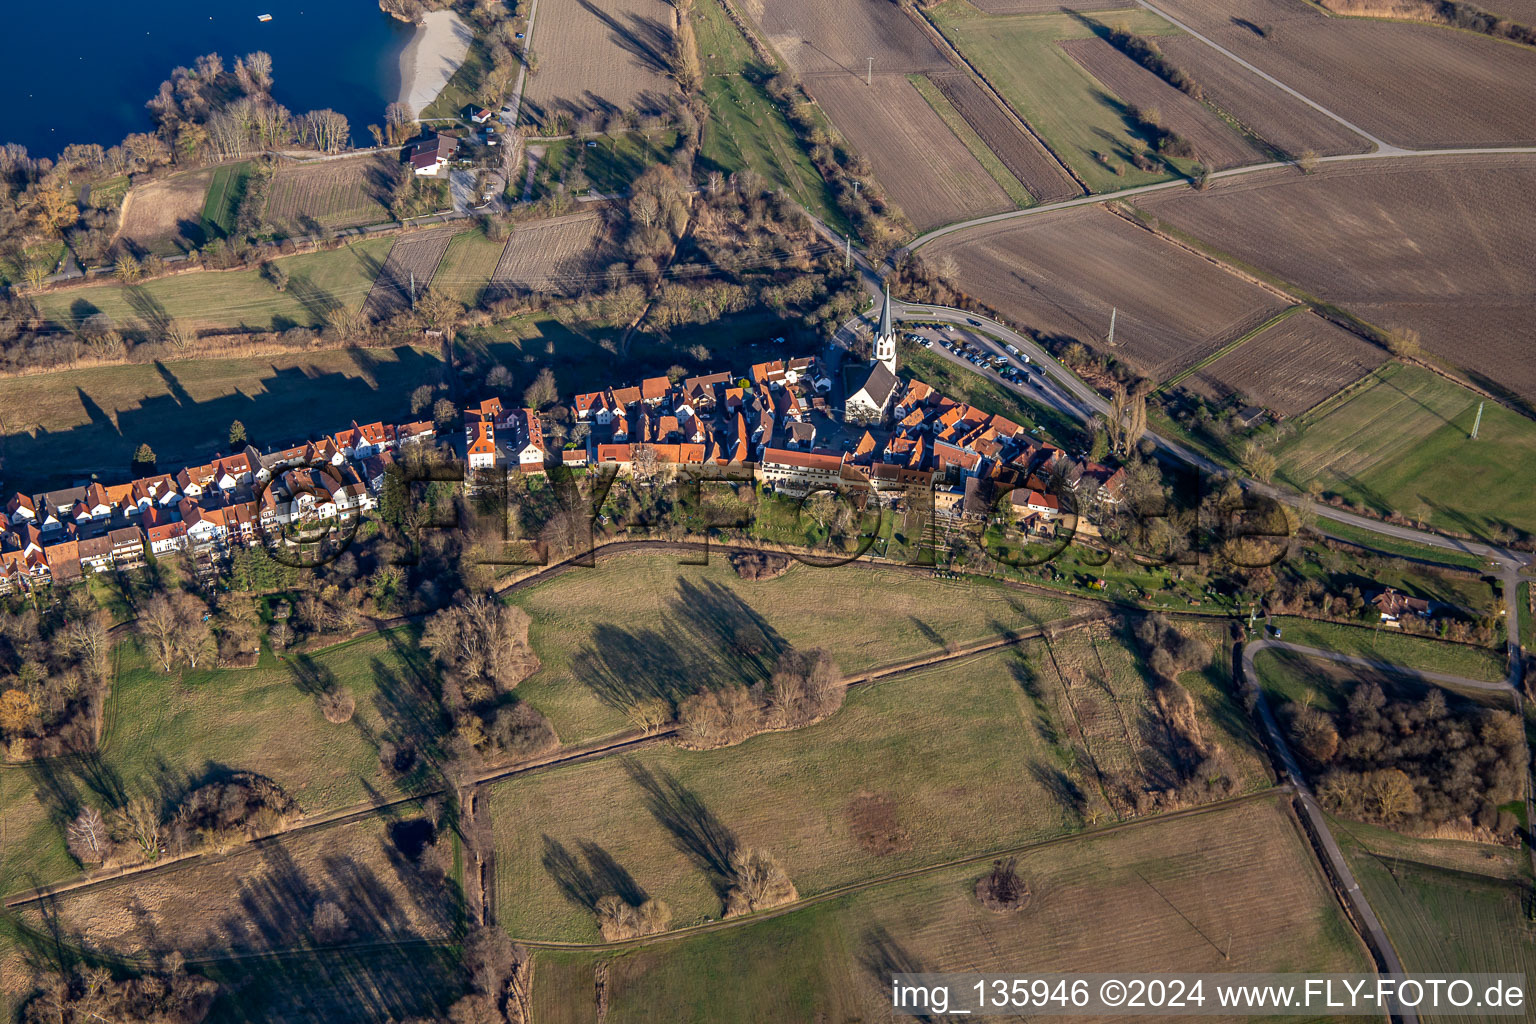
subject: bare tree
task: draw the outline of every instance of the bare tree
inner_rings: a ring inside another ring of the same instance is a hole
[[[727,894],[725,916],[732,917],[783,904],[798,899],[798,894],[787,873],[771,852],[751,847],[738,847],[730,854],[730,871],[733,884]]]
[[[158,595],[145,603],[136,619],[136,629],[148,647],[151,655],[161,666],[163,671],[169,671],[176,660],[176,630],[178,622],[177,611],[170,598],[164,595]]]
[[[106,821],[99,810],[94,807],[85,806],[66,829],[68,851],[83,865],[103,864],[110,852],[112,840]]]
[[[159,805],[147,796],[140,795],[132,798],[128,803],[114,811],[112,817],[112,835],[116,840],[137,843],[146,860],[155,861],[162,851],[163,833]]]

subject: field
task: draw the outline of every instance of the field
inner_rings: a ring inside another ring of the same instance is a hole
[[[280,237],[322,235],[328,231],[384,222],[393,220],[384,198],[389,193],[384,181],[384,163],[393,156],[377,156],[283,167],[273,179],[266,217]]]
[[[1013,209],[1016,205],[904,75],[881,74],[870,87],[860,75],[830,74],[807,79],[807,88],[855,150],[869,159],[876,177],[919,231],[964,219]]]
[[[1520,871],[1515,851],[1468,842],[1411,839],[1384,830],[1352,823],[1333,829],[1367,898],[1380,918],[1408,973],[1515,973],[1530,977],[1536,970],[1536,929],[1525,909],[1530,882]],[[1423,1020],[1490,1021],[1509,1019],[1494,1016],[1446,1017],[1426,1015]]]
[[[875,74],[890,75],[949,69],[949,64],[934,44],[905,13],[882,0],[743,0],[741,10],[760,27],[769,44],[801,77],[826,75],[863,77],[873,57]],[[807,82],[814,96],[820,100],[813,81]],[[850,129],[840,124],[846,134]]]
[[[1369,958],[1341,914],[1289,812],[1279,801],[1266,799],[1183,819],[1144,822],[1114,833],[1070,839],[1023,853],[1018,867],[1034,893],[1029,906],[1016,914],[995,914],[980,907],[969,891],[987,864],[961,865],[864,890],[782,916],[646,946],[618,955],[541,951],[535,973],[534,1018],[547,1024],[593,1021],[594,969],[605,963],[608,1024],[684,1024],[771,1019],[786,1024],[855,1020],[888,1022],[912,1019],[891,1016],[888,974],[894,970],[1007,973],[1024,964],[1040,972],[1142,971],[1368,971]]]
[[[695,6],[693,14],[704,76],[703,96],[709,113],[701,144],[701,171],[718,170],[727,175],[747,168],[760,175],[768,185],[782,188],[822,219],[841,224],[829,200],[827,188],[781,111],[759,84],[769,73],[757,60],[746,39],[728,17],[718,0],[708,0]]]
[[[491,275],[494,286],[532,291],[574,294],[584,290],[600,268],[597,262],[604,226],[601,216],[594,213],[578,213],[546,220],[516,225]]]
[[[1536,533],[1536,500],[1523,469],[1536,460],[1536,423],[1493,402],[1485,402],[1477,441],[1469,438],[1481,399],[1473,393],[1429,371],[1393,363],[1373,374],[1366,383],[1298,420],[1299,434],[1279,447],[1279,479],[1304,491],[1314,480],[1327,492],[1382,511],[1393,510],[1436,526],[1486,537],[1506,527]]]
[[[1095,37],[1066,40],[1059,45],[1112,94],[1144,111],[1156,110],[1160,125],[1189,141],[1196,151],[1196,159],[1213,170],[1258,162],[1263,156],[1219,116],[1197,100],[1169,84],[1122,53],[1104,38]]]
[[[1220,396],[1236,392],[1286,418],[1308,410],[1380,366],[1388,358],[1382,349],[1308,311],[1289,317],[1253,337],[1188,379],[1185,386],[1210,395]]]
[[[164,676],[133,646],[119,647],[119,675],[114,682],[100,754],[81,760],[54,760],[41,767],[0,771],[0,813],[8,843],[0,867],[0,893],[58,880],[79,871],[66,852],[57,818],[81,800],[103,807],[139,794],[170,796],[235,770],[258,772],[278,782],[309,816],[401,793],[379,762],[376,743],[391,735],[401,736],[403,716],[415,694],[420,655],[408,634],[374,636],[318,654],[304,664],[307,671],[331,678],[351,691],[358,706],[352,723],[328,724],[290,666],[267,655],[255,668],[202,670]]]
[[[1424,671],[1452,674],[1488,682],[1501,681],[1505,675],[1505,657],[1503,651],[1406,634],[1391,628],[1366,625],[1352,625],[1286,616],[1272,620],[1283,629],[1283,640],[1338,653],[1382,661]],[[1328,663],[1307,659],[1300,663],[1321,671],[1328,670]],[[1358,674],[1366,670],[1347,666],[1338,670],[1349,674]],[[1271,652],[1260,655],[1262,660],[1281,657]]]
[[[424,290],[434,277],[457,228],[452,225],[433,229],[400,235],[394,243],[363,307],[363,312],[375,320],[383,320],[411,307],[413,291]]]
[[[962,0],[951,0],[931,10],[930,15],[954,45],[978,68],[1005,100],[1094,191],[1110,191],[1167,178],[1166,171],[1142,172],[1130,164],[1130,156],[1146,149],[1146,140],[1133,133],[1123,97],[1111,95],[1057,44],[1062,40],[1093,38],[1093,27],[1071,13],[984,15]],[[1115,14],[1115,21],[1140,34],[1159,35],[1171,31],[1167,23],[1146,11],[1134,10]],[[1113,166],[1106,166],[1095,154],[1103,153]]]
[[[90,950],[130,956],[180,951],[190,957],[296,948],[316,944],[309,927],[315,906],[323,901],[335,902],[347,916],[353,941],[398,941],[416,938],[448,938],[455,908],[447,887],[424,876],[391,839],[387,819],[377,817],[346,825],[319,829],[170,872],[143,876],[92,888],[48,903],[46,924]],[[29,909],[21,919],[35,929],[45,924],[36,909]]]
[[[958,264],[969,292],[1002,312],[1014,325],[1043,334],[1075,339],[1135,366],[1142,374],[1161,380],[1223,347],[1283,308],[1277,297],[1101,208],[1089,207],[1034,216],[941,239],[923,251],[930,259],[949,254]],[[1118,309],[1114,349],[1104,346],[1112,309]]]
[[[1389,142],[1408,147],[1492,146],[1536,143],[1536,125],[1523,112],[1536,102],[1536,51],[1473,34],[1430,25],[1351,18],[1331,18],[1299,0],[1163,0],[1168,13],[1332,111]],[[1199,81],[1198,66],[1190,72]],[[1265,28],[1262,35],[1249,26]]]
[[[1279,156],[1292,158],[1309,152],[1323,156],[1367,152],[1372,146],[1361,136],[1248,71],[1199,40],[1185,36],[1160,40],[1160,46],[1168,57],[1200,84],[1208,102],[1274,147]]]
[[[163,256],[173,255],[202,245],[205,240],[201,214],[216,169],[205,169],[182,172],[153,180],[128,190],[121,212],[121,224],[118,237],[132,243],[136,248]]]
[[[1058,742],[1071,748],[1089,782],[1083,797],[1089,819],[1113,820],[1134,816],[1137,808],[1126,798],[1143,790],[1176,789],[1177,769],[1170,761],[1170,735],[1144,679],[1145,670],[1108,626],[1096,624],[1061,636],[1053,642],[1031,644],[1024,652],[1030,675],[1020,680],[1061,732]],[[1203,673],[1186,673],[1187,689],[1201,701],[1206,740],[1223,753],[1239,783],[1239,791],[1261,788],[1269,782],[1266,769],[1253,750],[1255,742],[1245,721],[1223,696],[1226,673],[1216,646],[1209,678]]]
[[[1536,263],[1507,259],[1507,254],[1536,248],[1536,220],[1525,207],[1507,202],[1508,194],[1536,189],[1536,158],[1488,156],[1424,161],[1405,159],[1327,168],[1307,177],[1285,172],[1262,173],[1220,185],[1199,196],[1151,196],[1137,202],[1168,227],[1194,237],[1200,244],[1355,314],[1382,328],[1418,330],[1427,353],[1468,371],[1485,387],[1536,402],[1536,368],[1521,340],[1531,292],[1536,291]]]
[[[1082,190],[1070,175],[1036,138],[1020,128],[970,74],[955,72],[928,76],[940,91],[1009,171],[1021,181],[1037,202],[1049,202],[1071,198],[1081,194]]]
[[[862,567],[822,568],[797,564],[777,580],[741,581],[722,553],[714,552],[708,566],[683,566],[678,555],[628,554],[598,557],[596,569],[577,569],[518,594],[514,601],[532,616],[532,642],[543,663],[540,671],[519,686],[519,694],[547,715],[566,744],[584,742],[627,729],[629,723],[615,705],[637,692],[686,693],[704,680],[752,682],[765,676],[784,648],[827,647],[845,672],[858,672],[922,657],[1064,617],[1080,606],[1052,597]],[[662,664],[655,664],[648,651],[669,650]]]
[[[129,479],[129,464],[139,443],[149,443],[163,468],[175,471],[226,449],[230,422],[241,419],[254,443],[264,446],[302,441],[315,429],[339,430],[353,419],[403,421],[409,412],[405,396],[418,384],[435,380],[442,370],[437,354],[403,346],[393,349],[353,349],[231,359],[203,359],[92,368],[0,380],[4,458],[8,485],[37,491],[65,486],[99,472],[105,480]],[[315,421],[316,409],[327,410],[325,421]]]
[[[238,207],[251,173],[251,165],[247,163],[221,165],[214,172],[201,213],[201,227],[204,238],[227,237],[233,229]]]
[[[121,330],[138,321],[153,328],[172,318],[204,330],[279,331],[295,326],[323,327],[327,313],[337,305],[360,308],[393,241],[388,238],[375,238],[334,249],[283,257],[280,264],[290,275],[287,290],[279,293],[259,269],[183,273],[128,287],[111,282],[42,293],[36,297],[37,308],[51,323],[68,328],[97,312],[106,312]]]
[[[648,137],[636,132],[629,132],[587,140],[563,140],[541,145],[545,152],[535,171],[533,197],[538,198],[550,194],[556,182],[565,181],[569,189],[578,194],[593,192],[608,194],[626,192],[634,180],[649,167],[661,162],[676,144],[677,132],[669,130],[652,133]],[[570,178],[578,163],[584,184]]]
[[[490,280],[506,243],[489,240],[483,231],[476,229],[453,236],[438,265],[436,274],[431,278],[431,286],[435,291],[447,293],[467,305],[474,305]]]
[[[825,722],[798,731],[761,735],[736,748],[703,752],[658,745],[622,761],[609,758],[500,783],[494,789],[500,922],[518,937],[581,940],[596,938],[595,923],[586,908],[562,893],[561,846],[596,865],[600,854],[632,875],[637,885],[673,906],[678,924],[697,923],[721,910],[707,857],[701,864],[681,848],[705,831],[775,851],[804,897],[887,873],[1028,842],[1079,829],[1094,811],[1086,792],[1095,783],[1051,708],[1034,691],[1033,652],[1042,642],[1033,640],[1020,650],[1004,650],[946,663],[850,690],[845,707]],[[1269,784],[1261,771],[1254,772],[1258,789]]]
[[[959,76],[944,75],[928,76],[914,74],[907,77],[929,105],[1015,204],[1022,207],[1033,204],[1034,200],[1022,183],[999,158],[950,100],[947,94],[935,81]],[[1006,116],[994,107],[998,116],[1006,122]]]
[[[672,10],[661,0],[615,0],[598,5],[581,0],[547,0],[539,14],[534,44],[539,70],[527,79],[523,108],[526,118],[539,124],[554,116],[628,109],[650,112],[664,111],[675,90],[666,75],[672,44]]]

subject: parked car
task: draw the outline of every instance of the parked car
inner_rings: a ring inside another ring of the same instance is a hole
[[[979,320],[967,318],[967,323],[973,326],[978,327],[983,326]]]

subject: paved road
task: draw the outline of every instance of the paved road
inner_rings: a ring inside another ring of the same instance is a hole
[[[1373,950],[1383,974],[1403,974],[1404,969],[1395,949],[1364,894],[1328,826],[1326,816],[1315,799],[1263,695],[1253,663],[1254,654],[1269,648],[1285,649],[1331,660],[1352,661],[1350,657],[1312,648],[1260,639],[1247,644],[1242,651],[1243,687],[1253,700],[1272,747],[1279,759],[1289,782],[1294,788],[1309,826],[1349,904],[1366,940]],[[1410,1009],[1398,1009],[1394,1016],[1405,1024],[1417,1024],[1417,1015]]]

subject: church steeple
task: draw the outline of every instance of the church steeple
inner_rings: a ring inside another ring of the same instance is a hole
[[[896,338],[893,325],[892,310],[888,280],[884,287],[884,296],[878,331],[874,340],[874,361],[884,364],[889,371],[894,374],[896,370]]]

